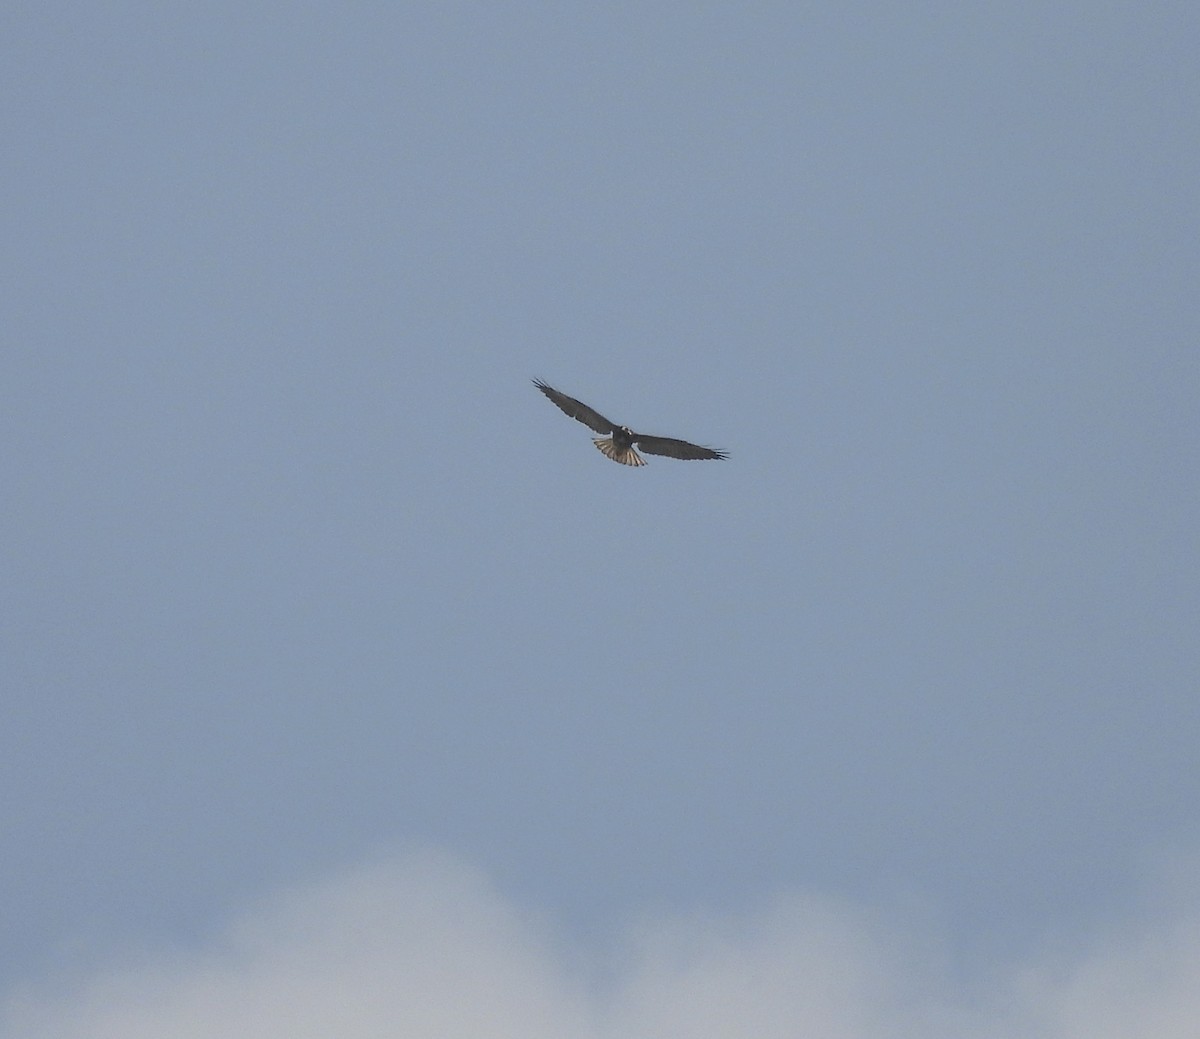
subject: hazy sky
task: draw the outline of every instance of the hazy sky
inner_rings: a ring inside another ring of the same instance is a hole
[[[15,4],[2,17],[0,497],[0,1036],[318,1035],[723,1036],[1192,1036],[1200,958],[1200,67],[1200,11],[1194,3],[798,4],[452,3],[333,5]],[[728,449],[729,461],[615,466],[529,383],[536,375],[630,426]]]

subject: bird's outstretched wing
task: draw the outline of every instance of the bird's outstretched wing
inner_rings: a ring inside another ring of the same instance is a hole
[[[599,434],[612,434],[616,428],[612,422],[587,405],[556,390],[540,380],[535,379],[533,384],[567,415],[579,421]]]
[[[678,439],[645,435],[634,433],[632,439],[645,453],[687,460],[700,460],[723,459],[728,457],[726,452],[697,445]]]

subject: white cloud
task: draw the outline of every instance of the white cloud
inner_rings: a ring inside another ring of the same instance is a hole
[[[1200,887],[1197,883],[1199,860],[1173,862],[1175,880],[1162,879],[1154,891],[1154,904],[1143,909],[1142,918],[1091,942],[1090,948],[1055,955],[1014,970],[1007,988],[1021,1021],[1032,1022],[1036,1029],[1028,1034],[1055,1039],[1118,1039],[1131,1036],[1164,1039],[1197,1035],[1200,1024]]]
[[[1182,889],[1145,920],[1077,952],[1019,966],[966,995],[950,979],[942,950],[914,925],[890,926],[864,911],[825,898],[786,897],[747,917],[644,921],[629,934],[614,970],[589,970],[582,951],[564,947],[544,922],[511,906],[476,872],[446,855],[420,854],[346,875],[328,883],[288,892],[241,919],[208,947],[110,967],[81,982],[10,995],[0,1010],[0,1035],[14,1039],[186,1039],[204,1037],[271,1039],[407,1037],[473,1039],[638,1039],[663,1036],[854,1039],[858,1037],[1089,1039],[1194,1037],[1200,1009],[1200,900]]]

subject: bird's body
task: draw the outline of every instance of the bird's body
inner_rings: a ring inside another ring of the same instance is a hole
[[[644,466],[646,463],[633,447],[634,435],[630,428],[623,427],[615,427],[610,438],[593,438],[593,443],[609,458],[620,463],[633,466]]]
[[[636,433],[626,426],[618,426],[585,404],[556,390],[540,380],[533,380],[539,390],[566,414],[603,435],[592,440],[604,455],[614,461],[631,466],[644,466],[646,462],[633,447],[636,443],[645,453],[681,459],[723,459],[727,457],[725,452],[693,444],[682,440]]]

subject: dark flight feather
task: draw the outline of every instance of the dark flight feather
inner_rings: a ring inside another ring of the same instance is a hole
[[[697,445],[682,440],[634,433],[631,439],[647,454],[663,456],[687,460],[708,460],[723,459],[727,457],[726,452]]]
[[[584,424],[596,432],[602,434],[611,434],[616,427],[613,423],[585,404],[554,389],[540,380],[534,380],[534,385],[566,414]]]

